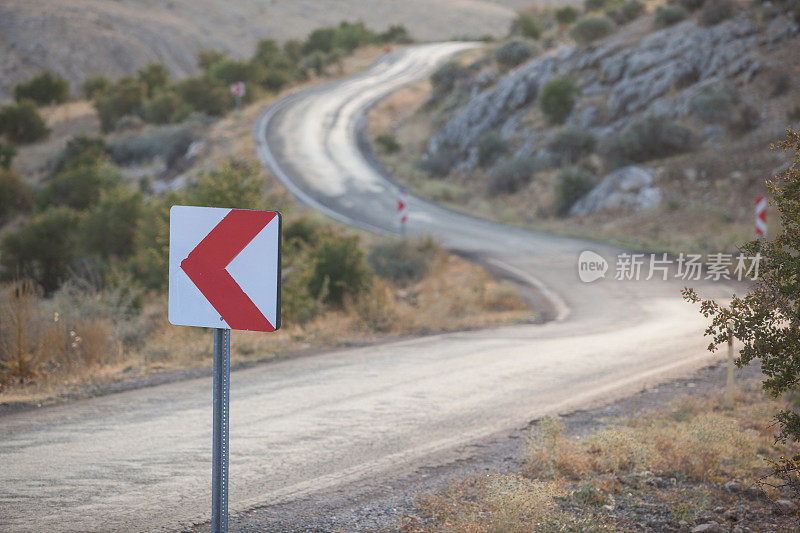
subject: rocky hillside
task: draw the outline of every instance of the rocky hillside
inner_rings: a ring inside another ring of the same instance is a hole
[[[87,74],[102,73],[113,78],[130,73],[150,61],[162,61],[178,76],[194,74],[197,51],[204,49],[222,50],[236,57],[249,57],[258,40],[268,37],[279,41],[303,37],[313,29],[347,20],[361,20],[376,30],[383,30],[391,24],[404,24],[414,37],[424,40],[448,39],[457,36],[501,35],[506,31],[516,9],[525,4],[525,0],[407,0],[400,9],[395,1],[387,0],[358,1],[354,0],[239,0],[233,3],[214,0],[173,0],[166,2],[147,0],[5,0],[0,3],[0,100],[7,97],[14,85],[48,69],[66,77],[76,89]]]

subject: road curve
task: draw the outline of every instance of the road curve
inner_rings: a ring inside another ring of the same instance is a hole
[[[556,319],[546,324],[439,335],[285,361],[232,374],[230,504],[234,521],[239,511],[337,489],[409,468],[453,459],[458,446],[521,425],[540,415],[588,405],[624,394],[646,383],[684,373],[709,362],[702,336],[703,320],[692,307],[679,301],[679,282],[619,282],[609,279],[582,285],[576,275],[576,259],[581,250],[590,249],[612,260],[618,250],[597,244],[493,224],[444,209],[418,198],[411,198],[409,231],[436,235],[446,246],[479,254],[522,280],[538,286],[555,302]],[[0,418],[0,531],[163,531],[185,529],[209,520],[210,500],[211,382],[204,378],[96,398]],[[387,92],[429,73],[437,63],[469,44],[453,43],[412,47],[389,54],[368,71],[347,80],[297,93],[265,111],[257,126],[261,157],[300,199],[343,221],[377,231],[394,232],[395,185],[361,153],[356,139],[367,108]],[[713,292],[724,294],[730,288],[716,287]]]

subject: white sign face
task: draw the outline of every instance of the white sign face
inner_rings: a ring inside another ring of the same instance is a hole
[[[169,320],[171,324],[193,326],[256,331],[274,331],[280,327],[280,246],[281,216],[279,212],[203,207],[173,206],[170,212],[169,278]]]
[[[244,82],[235,82],[230,86],[231,92],[233,96],[243,96],[245,93],[245,86]]]

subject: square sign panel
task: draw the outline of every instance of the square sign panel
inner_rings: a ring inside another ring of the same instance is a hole
[[[280,252],[281,216],[279,212],[202,207],[173,206],[170,211],[169,276],[169,320],[170,324],[254,331],[274,331],[280,327]]]

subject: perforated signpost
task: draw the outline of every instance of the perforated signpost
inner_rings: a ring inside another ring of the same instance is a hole
[[[270,332],[280,328],[280,250],[281,216],[279,212],[184,206],[173,206],[170,211],[169,283],[169,320],[171,324],[213,328],[213,421],[212,454],[212,531],[227,532],[228,488],[230,329]]]

